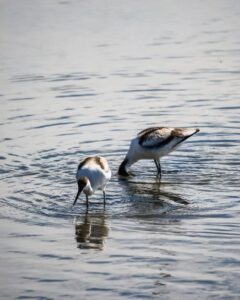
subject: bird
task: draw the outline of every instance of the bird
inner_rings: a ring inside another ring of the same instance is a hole
[[[75,205],[82,191],[86,196],[86,206],[88,207],[89,203],[88,202],[88,196],[92,195],[95,191],[100,189],[103,192],[104,206],[106,202],[106,198],[105,189],[107,184],[111,177],[111,171],[108,164],[107,160],[103,157],[97,156],[90,156],[92,157],[87,157],[79,163],[77,170],[76,177],[78,188],[77,194],[73,203],[73,207]]]
[[[189,138],[193,135],[200,131],[198,128],[182,128],[160,127],[150,127],[139,132],[136,137],[131,140],[130,146],[128,151],[124,159],[120,165],[118,171],[118,175],[123,177],[127,177],[131,175],[129,171],[130,166],[140,160],[146,159],[150,159],[154,160],[157,170],[157,175],[161,180],[162,173],[160,161],[160,158],[167,155],[173,151],[181,145],[185,140]]]

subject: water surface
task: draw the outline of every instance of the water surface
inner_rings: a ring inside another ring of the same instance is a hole
[[[59,1],[2,1],[0,11],[0,85],[1,178],[0,185],[1,194],[0,207],[1,266],[0,299],[239,299],[240,230],[239,169],[240,50],[240,4],[235,1],[182,1],[180,6],[179,1]],[[155,166],[152,161],[142,161],[131,167],[136,176],[127,181],[120,180],[115,174],[127,150],[131,138],[144,128],[155,125],[164,126],[199,127],[201,131],[170,156],[162,159],[163,177],[161,183],[157,180]],[[108,159],[113,175],[107,189],[107,204],[104,210],[101,192],[91,197],[89,211],[84,204],[84,196],[73,211],[71,207],[76,191],[75,173],[79,160],[88,155],[103,155]]]

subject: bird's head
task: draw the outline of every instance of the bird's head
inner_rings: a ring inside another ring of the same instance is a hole
[[[75,205],[82,191],[83,192],[86,194],[91,194],[91,187],[89,179],[87,177],[83,176],[84,177],[79,178],[77,182],[78,186],[78,190],[77,194],[73,203],[73,207]]]
[[[128,160],[129,159],[125,158],[119,167],[118,171],[118,175],[122,177],[129,177],[130,174],[129,174],[127,170]]]

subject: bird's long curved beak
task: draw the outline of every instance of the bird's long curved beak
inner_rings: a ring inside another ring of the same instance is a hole
[[[73,203],[73,207],[75,205],[84,187],[85,186],[79,183],[78,184],[78,190],[77,194]]]

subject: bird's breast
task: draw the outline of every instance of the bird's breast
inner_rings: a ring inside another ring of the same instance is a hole
[[[84,176],[88,178],[90,182],[91,186],[94,191],[101,188],[106,185],[106,183],[110,178],[111,174],[106,174],[110,176],[107,176],[101,169],[95,168],[83,168],[77,172],[77,180]]]

